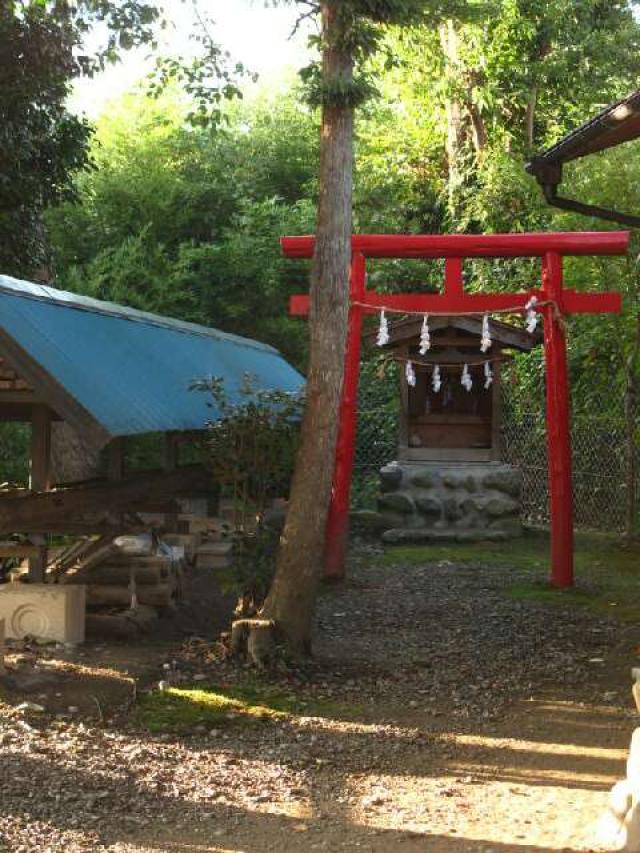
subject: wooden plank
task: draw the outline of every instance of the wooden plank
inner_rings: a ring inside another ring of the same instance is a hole
[[[4,559],[11,558],[26,558],[38,556],[39,552],[39,548],[34,545],[29,545],[6,543],[0,543],[0,558]]]
[[[156,472],[137,475],[117,483],[106,482],[77,488],[59,489],[48,492],[18,497],[8,497],[0,495],[0,535],[17,532],[42,531],[61,532],[67,524],[70,533],[86,527],[85,516],[94,514],[97,520],[102,519],[107,527],[114,527],[114,521],[108,514],[131,511],[143,506],[150,496],[156,501],[171,497],[183,491],[206,491],[211,488],[210,474],[201,466],[185,466],[174,472]],[[102,532],[103,524],[89,532]],[[139,525],[122,523],[123,528]],[[140,523],[140,529],[146,529]]]

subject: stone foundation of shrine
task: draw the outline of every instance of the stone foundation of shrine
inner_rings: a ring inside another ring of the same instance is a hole
[[[386,465],[380,472],[380,493],[377,513],[360,513],[361,521],[381,531],[383,540],[388,542],[455,541],[503,540],[522,534],[522,524],[520,519],[522,476],[519,468],[499,462],[416,462],[400,461]]]

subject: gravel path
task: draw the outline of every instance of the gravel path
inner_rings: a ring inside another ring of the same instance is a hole
[[[348,583],[323,590],[319,606],[315,663],[306,671],[281,674],[282,687],[313,708],[330,707],[322,716],[296,716],[258,726],[195,732],[187,737],[147,735],[121,714],[99,723],[96,710],[65,719],[17,710],[24,697],[50,708],[47,696],[12,696],[12,704],[0,705],[0,849],[18,853],[163,851],[237,853],[324,851],[524,851],[597,849],[593,828],[611,784],[623,774],[625,750],[636,718],[631,712],[628,673],[639,632],[580,609],[511,601],[500,590],[518,578],[503,569],[438,565],[375,567],[375,548],[357,551]],[[202,656],[193,645],[188,654],[176,654],[175,677],[189,682],[195,674],[228,683],[243,676],[242,671]],[[166,651],[156,651],[155,679],[165,676]]]

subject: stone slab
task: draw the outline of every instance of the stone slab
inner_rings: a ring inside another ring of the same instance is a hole
[[[85,613],[86,587],[82,585],[32,584],[11,583],[0,586],[0,618],[5,621],[6,636],[13,639],[20,639],[26,636],[65,643],[82,643],[85,637]]]

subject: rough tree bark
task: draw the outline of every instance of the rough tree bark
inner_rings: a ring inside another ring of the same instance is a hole
[[[460,152],[464,141],[464,131],[462,117],[462,108],[458,97],[451,93],[446,100],[445,106],[447,121],[446,153],[447,157],[449,200],[450,209],[453,213],[455,206],[455,195],[461,180],[459,169]],[[459,62],[458,47],[458,37],[453,20],[448,20],[439,27],[440,40],[445,60],[445,73],[453,93],[457,79]]]
[[[343,378],[343,366],[348,314],[349,272],[351,253],[353,156],[353,106],[325,104],[322,111],[321,132],[320,184],[315,251],[312,265],[310,295],[310,356],[301,442],[292,483],[288,513],[281,539],[275,578],[261,614],[262,618],[273,620],[277,632],[293,654],[305,654],[310,650],[312,621],[322,568],[326,522],[333,478],[333,465]],[[320,4],[323,38],[322,73],[325,90],[338,90],[341,83],[350,84],[353,78],[353,58],[342,37],[339,0],[325,0]]]

